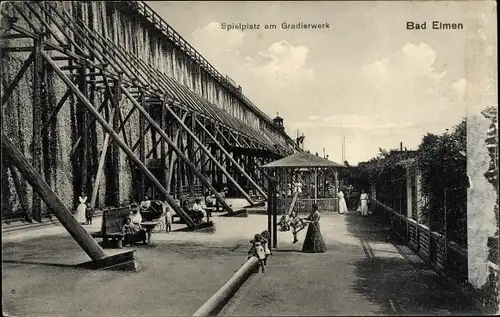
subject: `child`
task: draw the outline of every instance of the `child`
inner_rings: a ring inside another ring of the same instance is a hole
[[[293,229],[292,233],[293,233],[294,240],[293,243],[294,244],[298,242],[297,233],[301,231],[306,225],[302,219],[298,216],[297,212],[293,211],[292,212],[290,215],[291,221],[290,220],[290,225]]]
[[[170,207],[167,207],[166,213],[165,214],[166,232],[169,233],[171,232],[172,216],[171,212]]]
[[[131,245],[134,241],[134,236],[137,230],[136,229],[133,225],[130,217],[127,217],[126,222],[122,229],[124,236],[124,246],[126,246]]]
[[[269,231],[266,230],[261,233],[262,239],[262,242],[264,246],[265,254],[264,265],[267,265],[267,260],[268,256],[272,254],[272,253],[269,247],[270,240],[270,236]]]
[[[86,209],[86,213],[85,213],[87,224],[88,225],[92,225],[92,220],[94,212],[94,210],[89,206],[87,206]]]
[[[279,226],[280,224],[280,230],[284,232],[289,231],[290,229],[289,221],[289,217],[285,212],[280,219]]]
[[[266,256],[265,250],[263,245],[262,236],[259,234],[255,234],[254,239],[249,242],[253,245],[252,246],[248,252],[248,256],[247,259],[251,258],[253,256],[257,257],[259,260],[259,264],[262,270],[262,273],[266,272],[265,271],[264,263]]]

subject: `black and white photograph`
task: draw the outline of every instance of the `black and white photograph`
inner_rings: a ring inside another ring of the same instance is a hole
[[[461,1],[337,1],[2,1],[0,5],[2,302],[2,317],[73,316],[143,317],[148,316],[413,316],[500,315],[498,156],[498,75],[497,2],[489,0]]]

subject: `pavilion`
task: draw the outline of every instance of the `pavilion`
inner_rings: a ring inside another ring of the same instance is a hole
[[[294,209],[300,213],[309,211],[313,203],[317,204],[321,212],[338,212],[338,200],[337,193],[339,188],[338,169],[346,167],[343,165],[307,152],[299,152],[294,154],[262,166],[260,167],[269,171],[269,175],[275,178],[277,182],[276,189],[277,193],[276,202],[276,206],[278,213],[283,213],[291,205],[293,197],[296,200]],[[294,197],[298,191],[297,198]]]

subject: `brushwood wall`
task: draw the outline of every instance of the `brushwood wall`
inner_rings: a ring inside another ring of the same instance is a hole
[[[34,90],[35,70],[32,63],[24,74],[9,98],[2,106],[2,129],[21,150],[30,161],[41,166],[41,172],[46,181],[71,211],[76,208],[78,197],[82,191],[90,198],[105,134],[100,124],[95,123],[86,130],[84,123],[90,119],[90,115],[73,95],[68,98],[55,118],[41,134],[37,132],[67,91],[67,87],[52,69],[46,65],[43,69],[42,91],[38,96]],[[54,2],[58,10],[63,10],[73,17],[84,21],[91,30],[108,38],[170,77],[184,85],[218,107],[223,109],[267,137],[271,135],[288,145],[291,140],[273,127],[269,121],[253,112],[233,94],[197,64],[140,14],[125,3],[115,2],[79,2]],[[129,201],[134,198],[132,176],[124,154],[111,147],[107,152],[104,177],[100,180],[97,206]],[[3,157],[2,168],[2,218],[22,213],[24,209],[32,210],[34,198],[31,188],[14,168],[10,168]],[[29,56],[31,52],[5,52],[2,56],[2,93],[14,79]],[[84,86],[77,82],[79,72],[75,69],[73,78],[81,90],[88,90],[88,98],[97,108],[104,99],[104,90],[99,88],[90,80]],[[133,142],[139,139],[139,117],[135,113],[125,126],[127,136]],[[2,39],[2,47],[28,47],[34,45],[34,40],[26,38]],[[33,31],[17,10],[10,5],[2,8],[4,13],[19,18],[16,23],[24,28]],[[14,4],[23,10],[25,16],[42,32],[43,28],[32,11],[24,9],[22,4]],[[128,113],[132,106],[123,97],[121,104],[123,113]],[[71,67],[71,61],[56,60],[58,67]],[[113,156],[119,157],[118,176],[114,173]],[[151,136],[149,131],[145,136],[147,150],[151,145]],[[49,51],[50,57],[61,56],[59,52]],[[51,28],[58,29],[49,19],[45,19]],[[67,32],[79,43],[71,28]],[[42,202],[42,214],[49,213]],[[84,142],[80,139],[84,135],[88,136]]]

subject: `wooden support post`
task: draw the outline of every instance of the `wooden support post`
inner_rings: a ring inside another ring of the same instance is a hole
[[[41,132],[43,107],[45,103],[45,92],[44,81],[43,60],[40,55],[42,52],[44,40],[43,35],[40,35],[37,41],[35,41],[34,62],[33,93],[33,101],[34,106],[33,113],[33,145],[32,149],[33,167],[38,173],[42,173],[43,160],[42,145],[42,137]],[[41,198],[37,195],[33,195],[32,200],[32,206],[33,218],[41,223]]]
[[[175,151],[171,151],[169,162],[168,174],[166,186],[168,192],[171,192],[171,187],[173,182],[175,186],[172,188],[176,188],[177,183],[175,180],[177,176],[174,172],[179,170],[178,165],[177,163],[176,165],[177,159],[177,155]],[[178,129],[175,134],[175,136],[173,142],[174,144],[178,144],[178,142],[180,135],[181,131],[182,130]],[[187,112],[183,114],[182,120],[184,121],[186,118],[188,113]],[[171,123],[170,128],[170,130],[173,131],[173,126]],[[160,139],[164,140],[163,138]],[[173,134],[172,132],[171,135]]]
[[[152,153],[153,158],[156,159],[158,158],[158,151],[157,146],[159,142],[157,142],[156,132],[153,128],[151,131],[151,135],[152,147],[149,153]],[[157,112],[155,107],[148,105],[149,109],[150,116],[157,119],[161,129],[161,120],[159,120]]]
[[[8,139],[2,130],[2,136],[1,140],[2,150],[4,154],[8,155],[14,165],[33,188],[33,190],[46,204],[52,211],[56,217],[80,246],[92,260],[102,259],[106,257],[104,251],[91,236],[77,221],[71,213],[67,210],[62,202],[54,193],[43,178],[29,162],[19,149]]]
[[[29,222],[33,222],[32,212],[30,208],[29,207],[28,202],[26,196],[26,192],[24,187],[23,180],[19,178],[16,169],[10,163],[9,169],[10,169],[13,180],[19,200],[25,216],[25,220]]]
[[[83,149],[81,153],[80,160],[81,174],[81,192],[88,194],[88,159],[89,137],[89,131],[88,112],[85,107],[79,105],[81,104],[77,102],[77,107],[81,108],[82,114],[81,112],[82,118],[81,127],[80,133],[82,133],[82,145]],[[79,80],[80,90],[85,97],[88,98],[88,92],[86,78],[86,67],[82,67],[80,70],[80,78]]]
[[[166,144],[164,139],[160,137],[160,156],[162,164],[162,167],[167,165],[166,164]],[[160,110],[160,127],[164,132],[166,128],[165,111],[163,105]],[[163,181],[166,182],[166,175],[162,174]],[[162,201],[165,197],[161,197]]]
[[[273,201],[273,205],[272,209],[273,211],[273,248],[277,248],[278,247],[277,240],[278,242],[278,237],[277,222],[278,224],[277,217],[277,202],[275,190],[273,188],[273,196],[274,196]]]
[[[113,192],[111,193],[112,197],[113,204],[117,206],[119,205],[121,200],[120,189],[120,166],[121,162],[120,157],[120,147],[117,142],[113,142],[112,145],[111,157],[113,169],[112,168],[113,178],[112,176],[113,181],[110,187]],[[118,88],[121,84],[121,75],[119,79],[114,81],[114,89],[112,97],[111,97],[116,108],[115,111],[119,111],[119,105],[122,98],[121,90]],[[113,116],[113,122],[112,127],[114,131],[118,131],[120,124],[119,116]]]
[[[268,229],[271,239],[273,236],[273,221],[272,223],[273,217],[273,209],[275,197],[275,181],[273,178],[269,178],[268,181],[267,205],[268,225]]]
[[[143,116],[139,116],[139,158],[141,162],[145,163],[145,139],[144,135],[145,125],[145,120]],[[144,174],[140,173],[139,179],[140,185],[140,191],[138,197],[140,200],[144,199],[145,191],[145,181]],[[142,107],[145,107],[145,97],[144,92],[141,92],[140,101]]]

